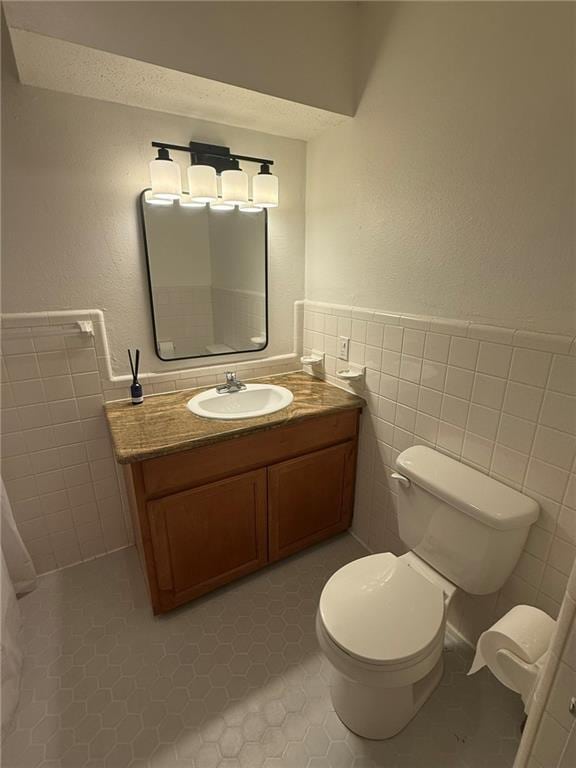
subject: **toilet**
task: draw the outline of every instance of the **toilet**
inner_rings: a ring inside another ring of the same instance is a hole
[[[400,537],[410,551],[400,557],[388,552],[366,556],[341,567],[327,582],[321,594],[316,620],[318,642],[332,668],[331,695],[334,709],[344,724],[357,735],[372,739],[384,739],[394,736],[413,718],[441,680],[443,669],[443,647],[448,608],[457,588],[475,596],[496,592],[510,575],[522,551],[530,526],[538,519],[539,507],[534,500],[447,456],[425,446],[414,446],[399,454],[392,480],[398,483],[398,521]]]

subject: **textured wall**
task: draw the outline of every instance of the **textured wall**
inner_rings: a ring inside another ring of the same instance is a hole
[[[26,2],[7,3],[7,14],[10,25],[170,68],[313,106],[351,115],[355,109],[354,68],[358,7],[356,2],[216,2]]]
[[[191,138],[231,145],[238,153],[275,158],[281,182],[281,207],[270,213],[270,277],[271,337],[265,356],[292,352],[293,340],[293,302],[303,297],[304,263],[304,198],[305,144],[298,141],[23,86],[17,82],[8,40],[3,41],[3,168],[2,297],[4,313],[94,307],[104,309],[109,329],[114,373],[127,373],[126,347],[140,346],[143,351],[143,370],[164,371],[177,364],[162,363],[154,354],[144,261],[136,201],[139,191],[149,185],[147,164],[153,156],[150,142],[161,138],[172,143],[187,143]]]
[[[574,251],[574,4],[568,3],[422,3],[363,3],[361,83],[365,86],[355,119],[322,135],[309,143],[307,209],[307,299],[498,323],[520,328],[566,332],[576,329],[574,302],[576,261]]]

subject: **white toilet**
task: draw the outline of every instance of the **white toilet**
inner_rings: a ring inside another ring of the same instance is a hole
[[[443,672],[442,654],[448,605],[457,587],[475,596],[497,591],[509,577],[521,553],[531,524],[538,518],[539,508],[535,501],[473,469],[425,446],[414,446],[399,455],[393,477],[399,484],[399,533],[410,552],[399,557],[389,552],[363,557],[342,567],[329,579],[321,595],[316,625],[320,646],[333,668],[331,694],[335,711],[350,730],[368,739],[389,739],[407,725],[438,684]]]

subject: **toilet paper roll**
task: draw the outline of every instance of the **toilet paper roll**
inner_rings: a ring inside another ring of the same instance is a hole
[[[503,684],[514,689],[512,682],[502,669],[498,655],[499,651],[505,651],[526,664],[533,664],[548,650],[555,626],[555,621],[543,611],[531,606],[520,605],[513,608],[497,622],[480,636],[474,660],[468,674],[473,674],[486,665]]]

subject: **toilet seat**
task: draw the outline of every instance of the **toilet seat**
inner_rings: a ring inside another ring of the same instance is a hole
[[[327,635],[344,652],[357,660],[382,667],[401,667],[417,663],[436,650],[439,635],[443,636],[445,607],[443,589],[429,581],[405,562],[391,553],[382,553],[361,558],[342,567],[327,582],[320,597],[319,616]]]

